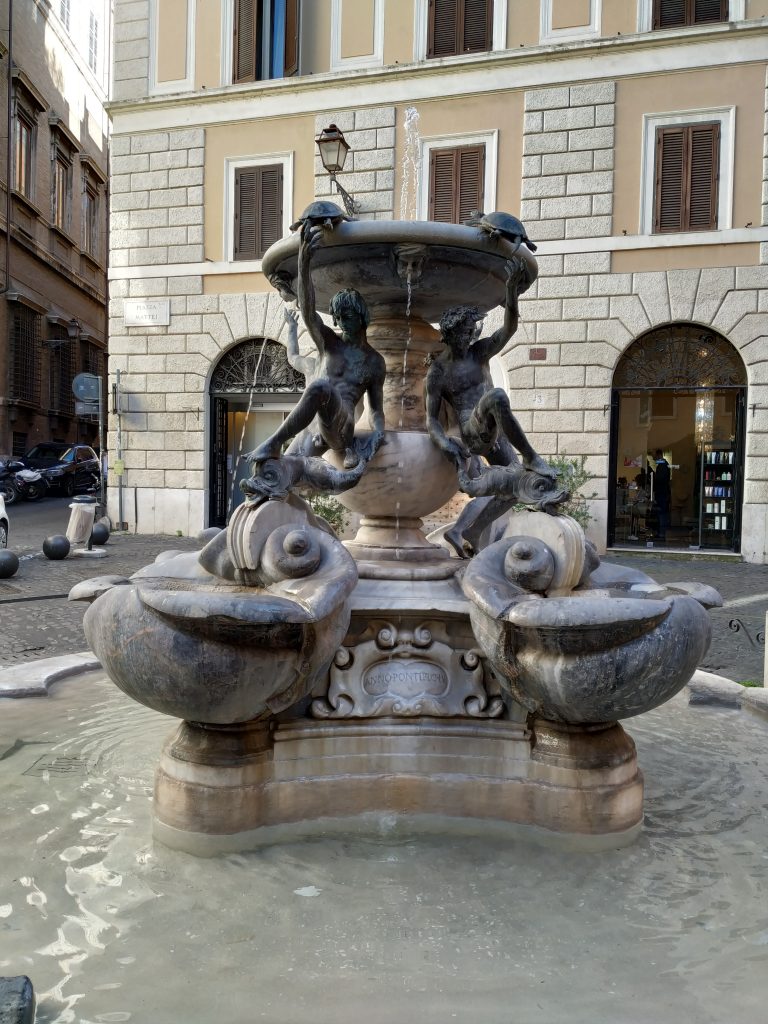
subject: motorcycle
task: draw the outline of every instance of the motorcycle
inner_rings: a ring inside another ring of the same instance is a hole
[[[24,469],[17,471],[14,477],[14,485],[20,496],[26,500],[33,501],[40,499],[48,492],[50,486],[47,478],[43,472],[33,469]]]
[[[15,481],[15,474],[24,468],[23,463],[19,460],[6,457],[0,457],[0,494],[4,499],[6,506],[9,506],[18,500],[19,494]]]

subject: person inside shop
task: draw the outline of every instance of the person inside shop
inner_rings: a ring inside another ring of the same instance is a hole
[[[645,519],[649,511],[648,474],[642,469],[635,477],[630,487],[631,502],[630,507],[630,531],[629,540],[638,540],[641,520],[645,523]]]
[[[667,528],[669,524],[671,497],[671,473],[669,464],[665,458],[661,449],[657,449],[654,453],[655,467],[653,471],[653,491],[658,517],[658,539],[665,540]]]

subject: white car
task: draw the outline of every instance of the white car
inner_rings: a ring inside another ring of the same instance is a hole
[[[0,494],[0,549],[6,548],[8,543],[9,522],[4,500],[2,494]]]

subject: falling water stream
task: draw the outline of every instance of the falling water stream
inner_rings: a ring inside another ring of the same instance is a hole
[[[209,1024],[214,1020],[391,1024],[417,1019],[423,1024],[463,1021],[616,1024],[753,1024],[763,1018],[768,991],[768,779],[763,767],[768,730],[765,720],[746,712],[688,706],[683,696],[626,724],[637,743],[646,785],[646,815],[642,833],[632,847],[586,855],[552,843],[502,842],[492,839],[397,839],[384,816],[377,839],[325,839],[203,861],[168,850],[151,841],[152,771],[173,721],[136,704],[96,673],[59,684],[48,699],[3,700],[0,717],[0,781],[3,791],[3,869],[0,878],[0,975],[29,974],[39,998],[37,1024],[90,1024],[130,1020],[137,1024]]]

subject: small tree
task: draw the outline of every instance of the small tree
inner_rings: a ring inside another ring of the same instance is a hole
[[[316,494],[308,498],[308,503],[315,514],[325,519],[340,536],[349,521],[349,511],[330,495]]]
[[[582,488],[595,477],[585,467],[586,459],[585,455],[574,457],[566,455],[557,455],[546,459],[557,472],[557,483],[563,488],[569,491],[571,496],[558,510],[572,517],[585,529],[593,518],[589,510],[588,502],[598,497],[595,491],[590,494],[582,494]]]

